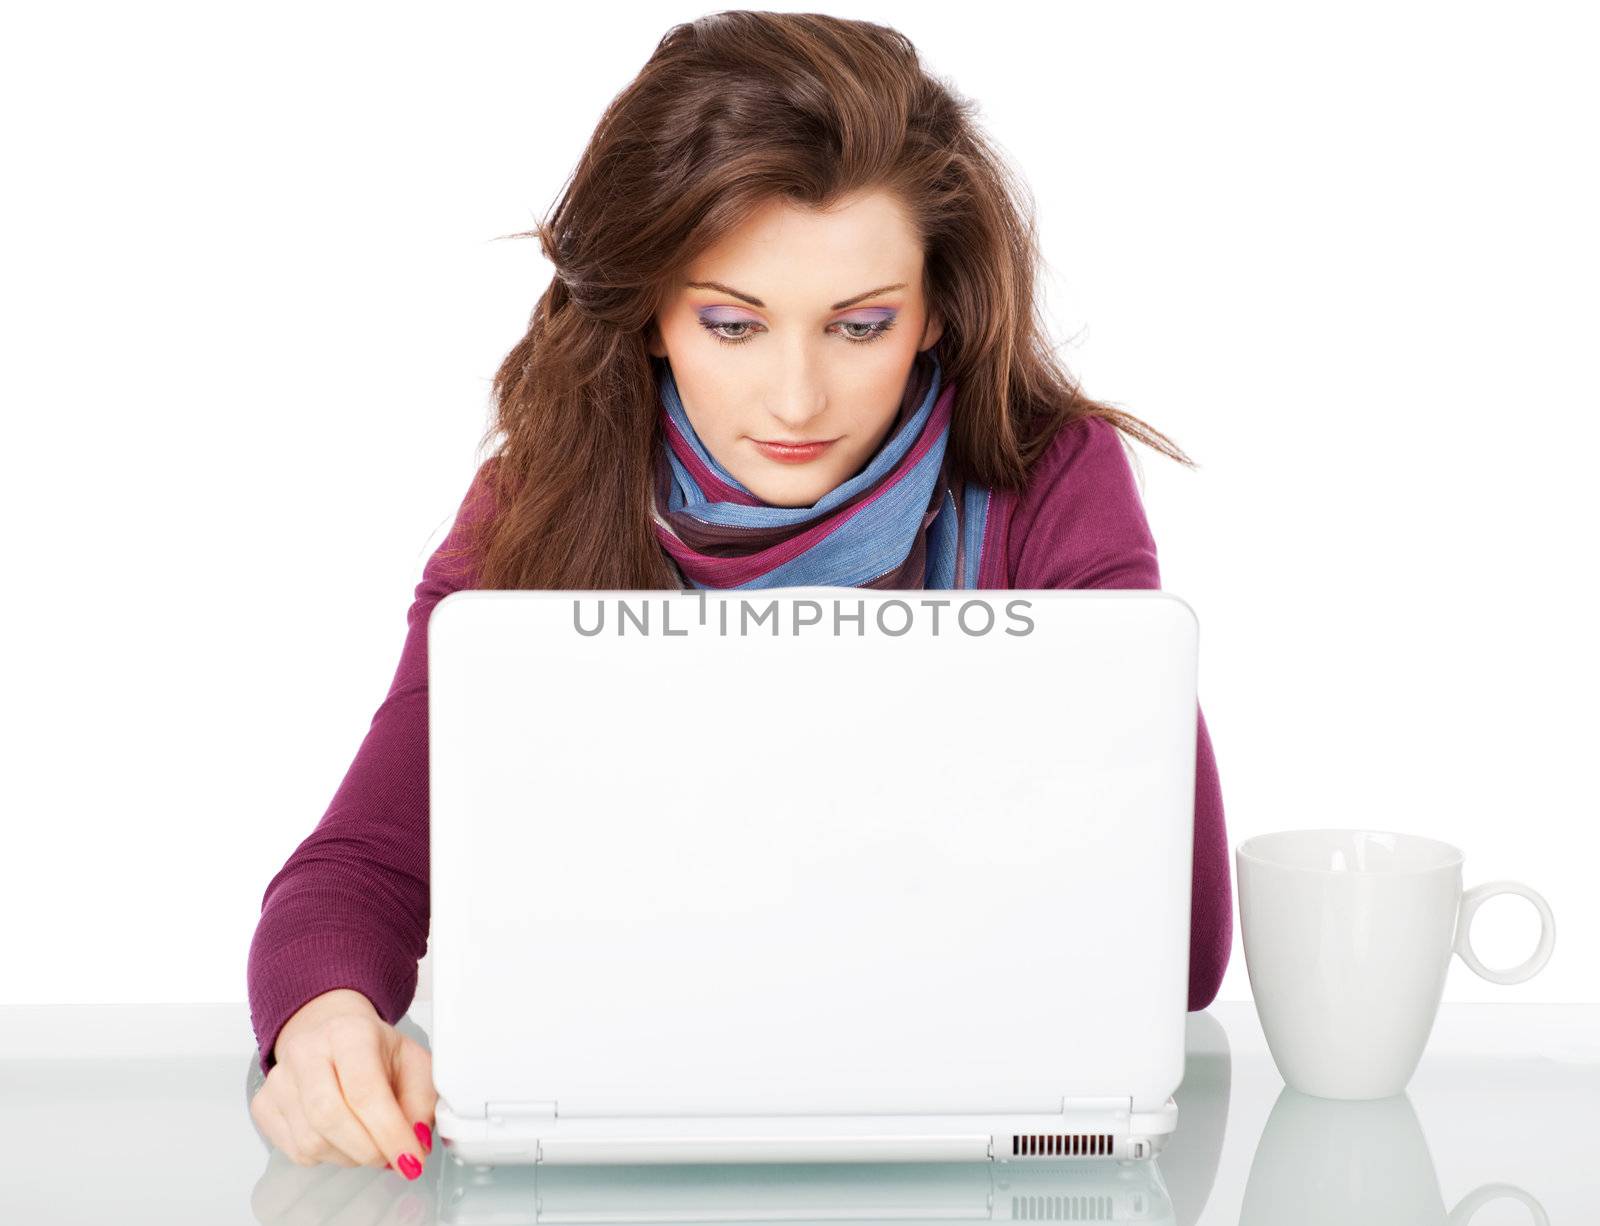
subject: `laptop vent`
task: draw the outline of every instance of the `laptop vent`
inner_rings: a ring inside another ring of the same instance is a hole
[[[1112,1221],[1115,1207],[1112,1197],[1106,1196],[1029,1196],[1012,1198],[1012,1220],[1106,1222]]]
[[[1022,1156],[1111,1156],[1113,1152],[1113,1136],[1106,1134],[1014,1134],[1012,1154]]]

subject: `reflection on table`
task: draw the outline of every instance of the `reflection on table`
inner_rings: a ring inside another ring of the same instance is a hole
[[[1190,1018],[1178,1130],[1157,1161],[1141,1163],[1060,1159],[968,1164],[729,1164],[714,1166],[470,1167],[437,1149],[414,1184],[385,1169],[295,1165],[257,1133],[246,1104],[261,1080],[243,1006],[132,1006],[0,1007],[0,1210],[27,1222],[222,1221],[329,1223],[589,1221],[636,1222],[993,1219],[1283,1226],[1420,1224],[1585,1221],[1600,1217],[1600,1183],[1591,1144],[1600,1112],[1600,1005],[1445,1004],[1408,1093],[1365,1103],[1312,1098],[1283,1086],[1249,1002],[1221,1002]],[[426,1006],[400,1028],[426,1044]]]

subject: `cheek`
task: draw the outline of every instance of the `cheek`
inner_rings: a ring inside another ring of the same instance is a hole
[[[860,371],[841,392],[843,402],[849,404],[853,432],[859,435],[876,434],[887,429],[898,411],[906,387],[906,373],[903,362],[896,362],[868,371]]]
[[[698,434],[704,439],[717,438],[737,428],[740,415],[735,409],[749,400],[749,389],[744,386],[745,379],[727,363],[715,361],[715,352],[708,354],[690,338],[687,344],[677,338],[669,337],[672,375],[686,414]]]
[[[742,416],[737,407],[749,401],[749,391],[739,379],[730,378],[725,370],[712,369],[691,372],[678,377],[678,385],[686,413],[702,438],[720,439],[737,435],[743,428]]]

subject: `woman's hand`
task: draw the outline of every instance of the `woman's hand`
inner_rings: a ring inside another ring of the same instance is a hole
[[[270,1141],[301,1166],[329,1162],[343,1166],[390,1165],[407,1179],[417,1179],[432,1142],[433,1115],[437,1097],[431,1077],[431,1052],[383,1021],[365,994],[343,987],[316,996],[289,1017],[274,1043],[276,1061],[249,1105],[252,1116]]]

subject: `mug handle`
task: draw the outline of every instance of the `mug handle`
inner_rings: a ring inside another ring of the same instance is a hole
[[[1540,1202],[1521,1188],[1506,1183],[1494,1183],[1484,1185],[1465,1196],[1450,1214],[1447,1220],[1450,1226],[1464,1226],[1482,1206],[1493,1201],[1508,1199],[1519,1201],[1529,1208],[1531,1217],[1536,1226],[1550,1226],[1548,1214]]]
[[[1508,985],[1523,982],[1539,972],[1549,960],[1554,947],[1555,929],[1553,914],[1547,902],[1536,890],[1515,881],[1501,880],[1483,883],[1465,891],[1462,896],[1458,916],[1458,923],[1453,948],[1474,972],[1491,982]],[[1503,893],[1520,895],[1531,901],[1540,913],[1541,929],[1539,941],[1534,953],[1523,964],[1502,970],[1488,968],[1475,954],[1470,941],[1471,925],[1479,906],[1488,899]]]

